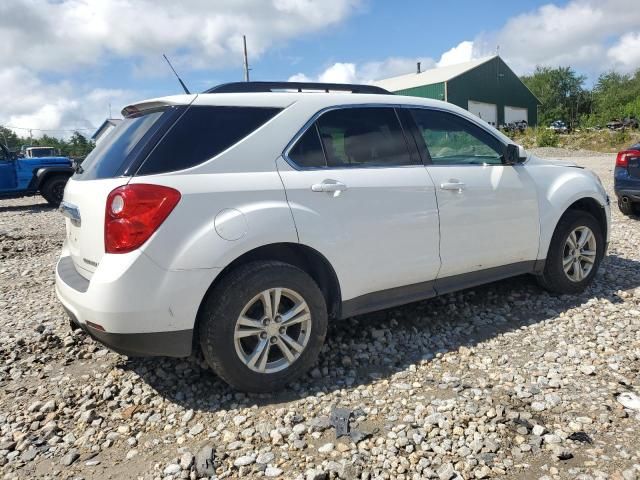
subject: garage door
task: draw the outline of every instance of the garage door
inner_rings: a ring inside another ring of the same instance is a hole
[[[497,123],[497,108],[496,104],[492,104],[470,100],[468,102],[468,110],[472,113],[485,121],[490,124],[495,126]]]
[[[504,113],[505,123],[507,124],[525,120],[528,124],[528,109],[519,107],[505,106]]]

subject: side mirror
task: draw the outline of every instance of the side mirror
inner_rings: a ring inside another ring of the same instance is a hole
[[[504,163],[507,165],[514,165],[522,162],[527,159],[527,154],[525,149],[521,146],[516,144],[508,144],[505,148],[503,155]]]

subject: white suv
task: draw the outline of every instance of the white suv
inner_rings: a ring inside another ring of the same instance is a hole
[[[188,356],[199,347],[216,374],[241,390],[266,391],[280,388],[306,371],[315,361],[325,339],[328,321],[403,304],[525,273],[535,274],[546,289],[564,293],[581,292],[593,279],[607,247],[610,217],[609,199],[599,179],[585,168],[536,159],[495,129],[462,109],[440,101],[394,95],[372,86],[256,82],[224,85],[198,95],[181,95],[145,101],[123,109],[124,121],[92,152],[66,186],[61,212],[66,216],[67,237],[56,271],[56,292],[75,325],[114,350],[130,355]]]

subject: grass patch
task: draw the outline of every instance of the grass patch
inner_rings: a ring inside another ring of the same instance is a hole
[[[568,134],[558,134],[546,128],[529,128],[524,132],[516,132],[510,136],[514,142],[520,144],[526,148],[539,147],[557,147],[577,150],[581,149],[607,153],[614,153],[627,148],[633,144],[640,142],[640,131],[622,130],[617,131],[605,130],[576,130]]]

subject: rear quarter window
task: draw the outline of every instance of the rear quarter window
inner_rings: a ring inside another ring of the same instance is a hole
[[[136,175],[148,175],[186,169],[204,162],[216,156],[244,138],[275,116],[282,109],[276,108],[252,107],[191,106],[159,142],[137,172]]]

